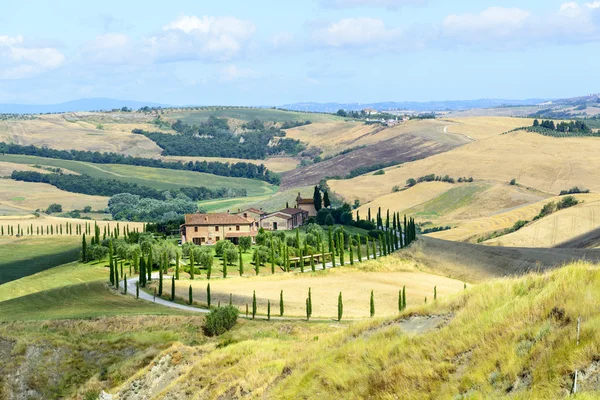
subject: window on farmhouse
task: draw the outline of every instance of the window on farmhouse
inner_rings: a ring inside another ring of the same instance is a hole
[[[240,227],[238,224],[236,227],[236,231],[240,231]]]
[[[215,226],[215,231],[219,231],[219,226]]]

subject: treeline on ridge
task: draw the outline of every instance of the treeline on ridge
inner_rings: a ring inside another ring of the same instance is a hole
[[[134,157],[111,152],[105,153],[75,150],[59,150],[0,142],[0,153],[5,154],[26,155],[57,159],[79,161],[100,164],[118,164],[189,171],[200,172],[229,177],[237,177],[262,180],[272,184],[280,184],[280,177],[266,168],[263,164],[258,165],[244,162],[232,163],[226,163],[213,161],[179,162],[166,162],[158,159]]]
[[[136,134],[141,134],[147,137],[163,149],[162,155],[186,156],[224,157],[248,159],[263,159],[270,155],[280,154],[284,153],[293,156],[304,150],[305,146],[298,140],[285,138],[285,132],[273,126],[267,128],[264,123],[258,120],[248,122],[242,126],[249,131],[239,135],[234,134],[229,128],[226,119],[211,117],[200,125],[190,125],[178,120],[170,126],[180,135],[167,134],[160,132],[151,132],[135,128],[132,132]]]
[[[11,178],[18,181],[46,183],[68,192],[102,196],[112,196],[117,194],[126,193],[139,196],[142,198],[150,198],[160,200],[164,200],[167,192],[172,197],[177,197],[180,193],[188,198],[196,201],[220,198],[235,197],[244,197],[248,194],[245,189],[238,189],[222,188],[213,190],[205,187],[183,187],[177,190],[159,190],[134,183],[130,183],[112,179],[97,178],[84,174],[80,175],[60,174],[44,174],[36,172],[24,171],[12,171]]]

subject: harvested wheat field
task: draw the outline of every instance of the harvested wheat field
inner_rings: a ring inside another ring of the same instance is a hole
[[[86,206],[91,206],[93,210],[104,210],[108,204],[108,197],[96,196],[67,192],[59,189],[51,185],[43,183],[23,182],[10,179],[0,179],[0,206],[4,206],[21,209],[25,212],[32,212],[38,209],[45,210],[49,205],[54,203],[61,204],[64,212],[77,209],[81,210]]]
[[[152,130],[157,130],[156,126],[142,122],[138,123],[108,124],[102,124],[102,129],[98,129],[99,124],[70,118],[66,115],[42,115],[36,120],[16,120],[0,121],[0,141],[24,145],[34,145],[38,147],[47,147],[62,150],[81,150],[105,152],[115,152],[133,156],[148,157],[158,157],[161,153],[161,149],[153,142],[144,136],[131,133],[131,129],[138,128]]]
[[[578,237],[596,229],[600,228],[600,198],[596,195],[590,195],[583,203],[554,213],[530,224],[513,233],[486,241],[485,244],[518,247],[553,247],[570,240]]]
[[[356,188],[360,188],[366,200],[371,200],[391,192],[394,185],[405,185],[406,180],[429,174],[448,175],[456,179],[461,176],[472,177],[476,180],[488,180],[507,183],[514,178],[521,184],[549,194],[556,194],[575,185],[600,192],[600,160],[597,156],[600,152],[600,139],[591,137],[585,138],[555,138],[522,131],[518,131],[473,142],[446,152],[434,155],[427,158],[404,164],[401,168],[392,167],[385,170],[385,175],[374,176],[370,174],[347,180],[332,180],[328,182],[332,190],[346,198],[354,198],[357,192]]]
[[[374,291],[376,316],[396,315],[398,311],[398,292],[406,284],[407,306],[423,304],[425,297],[432,302],[435,285],[439,298],[464,289],[463,282],[419,271],[414,264],[393,256],[373,261],[355,264],[356,268],[348,266],[314,273],[298,273],[242,278],[215,279],[210,281],[212,304],[228,304],[230,292],[233,296],[233,303],[245,312],[246,302],[251,308],[253,291],[256,291],[259,314],[267,314],[267,301],[271,302],[271,316],[279,315],[279,292],[283,290],[285,310],[285,316],[305,316],[306,308],[305,303],[310,287],[312,296],[313,317],[332,318],[336,317],[338,295],[341,290],[344,301],[344,318],[369,318],[370,292]],[[193,286],[195,301],[206,303],[206,280],[177,282],[177,296],[187,300],[189,284]],[[230,276],[235,276],[235,271],[231,271]]]
[[[542,200],[541,201],[498,214],[466,221],[458,223],[453,229],[430,234],[430,236],[446,240],[461,241],[474,241],[485,236],[487,234],[505,229],[510,228],[518,221],[531,221],[540,211],[544,205],[550,202],[555,202],[561,199],[560,195]],[[600,201],[600,194],[579,194],[572,196],[580,201],[591,202],[595,202]],[[522,245],[527,247],[527,244]]]
[[[520,118],[498,117],[472,117],[468,118],[449,118],[443,121],[451,122],[447,129],[448,132],[456,133],[466,135],[476,140],[480,140],[501,134],[516,128],[532,125],[534,119]]]
[[[7,177],[11,175],[14,170],[23,171],[45,173],[52,173],[46,168],[52,168],[52,167],[41,165],[37,165],[41,168],[34,167],[33,165],[28,165],[16,163],[8,162],[0,162],[0,177]],[[66,169],[61,169],[61,172],[65,174],[78,174],[74,172]]]
[[[37,228],[45,228],[53,225],[53,235],[60,235],[60,228],[61,224],[63,228],[63,235],[67,237],[66,224],[71,224],[73,229],[73,236],[76,236],[75,226],[79,225],[83,227],[87,224],[91,224],[93,233],[93,227],[95,223],[101,228],[101,236],[105,226],[109,229],[114,229],[118,223],[122,233],[128,225],[130,231],[137,230],[142,231],[144,224],[139,222],[115,221],[91,220],[72,218],[66,218],[43,215],[39,217],[32,215],[25,215],[21,216],[8,216],[4,217],[0,216],[0,226],[4,227],[5,236],[7,236],[7,227],[12,226],[16,235],[18,226],[25,231],[25,236],[28,236],[26,232],[27,228],[33,228],[33,232],[37,234]],[[43,236],[47,236],[45,230]],[[57,231],[57,225],[59,230]]]
[[[372,216],[374,216],[380,206],[383,211],[387,210],[404,213],[404,211],[419,205],[437,197],[453,187],[453,184],[442,182],[424,182],[404,190],[384,195],[377,198],[371,202],[360,207],[358,210],[362,218],[366,218],[370,207]],[[367,196],[362,191],[356,194],[356,198],[362,201]]]

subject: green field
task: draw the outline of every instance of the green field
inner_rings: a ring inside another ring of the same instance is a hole
[[[0,161],[10,162],[30,165],[37,164],[67,169],[80,174],[87,174],[96,178],[113,179],[150,187],[159,190],[177,189],[185,186],[192,187],[204,186],[210,189],[225,187],[235,189],[245,188],[250,196],[272,194],[277,188],[265,182],[253,179],[226,177],[197,172],[116,164],[95,164],[76,161],[44,158],[35,156],[15,155],[0,155]]]
[[[258,119],[262,121],[282,122],[289,121],[299,121],[326,122],[339,120],[343,120],[343,118],[328,114],[295,112],[279,110],[267,108],[228,108],[226,109],[211,109],[188,111],[178,111],[166,114],[167,118],[171,120],[175,120],[180,119],[189,124],[199,124],[206,121],[211,116],[226,118],[237,119],[247,121]]]
[[[0,253],[2,256],[0,259],[0,285],[15,280],[70,262],[77,260],[80,249],[80,238],[75,236],[71,237],[56,236],[52,237],[44,237],[0,238]]]
[[[49,320],[59,319],[92,318],[103,316],[121,316],[147,314],[157,315],[161,314],[166,315],[180,314],[184,312],[161,306],[118,293],[109,289],[104,281],[95,281],[88,283],[66,286],[35,293],[9,300],[0,303],[0,321]]]
[[[109,276],[108,268],[105,268],[106,262],[84,264],[77,262],[70,263],[58,266],[15,280],[2,284],[0,292],[0,302],[34,293],[65,286],[89,282],[97,280],[105,279]]]
[[[414,215],[425,218],[436,218],[449,213],[472,202],[477,194],[489,188],[491,185],[483,184],[468,184],[452,188],[439,196],[423,204],[405,211],[406,215]]]

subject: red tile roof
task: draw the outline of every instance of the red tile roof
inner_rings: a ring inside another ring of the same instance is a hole
[[[238,215],[226,213],[217,213],[203,214],[198,213],[194,214],[185,214],[185,225],[248,225],[252,223]]]
[[[299,198],[298,200],[297,198],[297,203],[300,204],[314,204],[314,199],[310,199],[310,198],[305,199]]]

